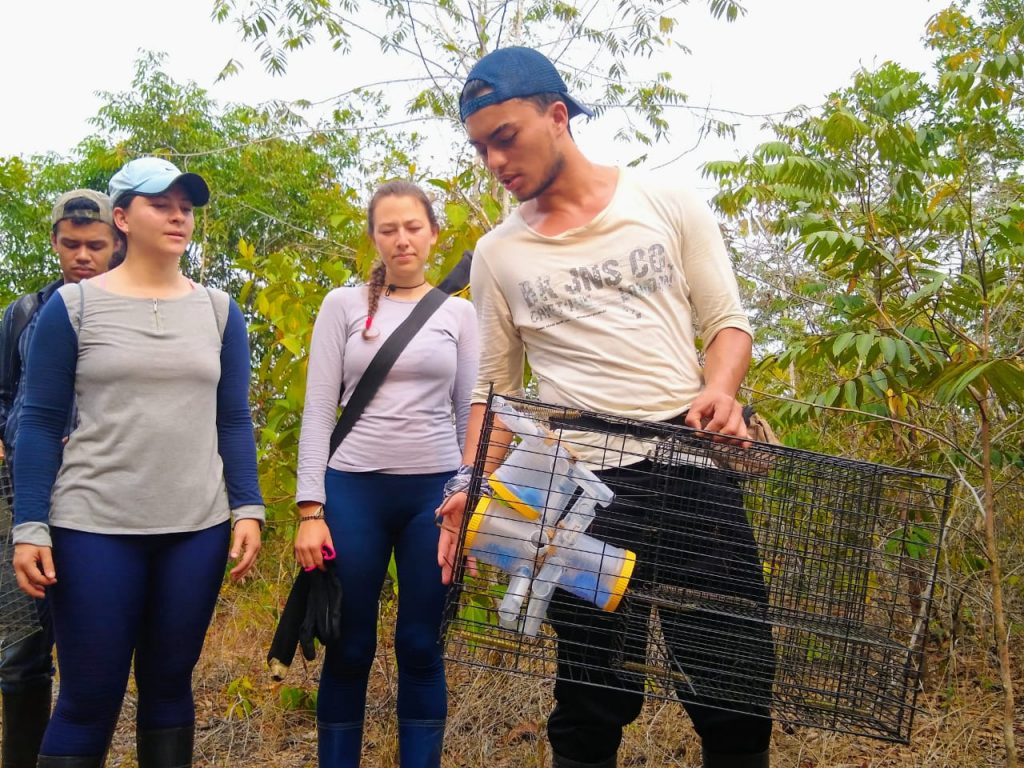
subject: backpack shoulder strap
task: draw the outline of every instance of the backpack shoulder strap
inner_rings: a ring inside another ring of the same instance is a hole
[[[83,281],[79,281],[78,284],[79,293],[78,322],[78,326],[76,330],[80,333],[84,319],[85,291]]]
[[[61,296],[67,311],[69,321],[76,336],[80,337],[84,322],[84,311],[86,303],[86,289],[84,284],[88,281],[83,280],[75,284],[66,284],[57,291]]]
[[[225,292],[218,289],[204,286],[210,300],[216,320],[219,338],[223,341],[230,305],[230,296]]]
[[[15,301],[12,313],[12,326],[10,338],[16,343],[40,306],[38,293],[33,292],[20,297]]]

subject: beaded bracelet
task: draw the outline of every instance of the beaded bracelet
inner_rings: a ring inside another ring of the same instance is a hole
[[[314,520],[324,520],[326,517],[324,508],[321,504],[315,513],[307,515],[300,515],[299,519],[299,523]]]

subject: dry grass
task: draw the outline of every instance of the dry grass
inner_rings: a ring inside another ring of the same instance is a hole
[[[285,683],[274,683],[267,674],[264,660],[278,610],[291,583],[291,564],[283,547],[280,552],[265,552],[260,577],[240,587],[226,586],[195,678],[198,716],[196,766],[266,766],[276,768],[316,767],[315,717],[310,709],[283,706],[281,695],[299,697],[317,688],[318,665],[304,665],[300,654]],[[928,690],[918,698],[923,711],[917,716],[910,747],[806,729],[774,729],[772,768],[978,768],[1004,764],[1000,717],[1001,698],[993,660],[976,649],[956,650],[932,648]],[[457,665],[449,665],[450,709],[444,764],[448,768],[533,768],[551,763],[543,725],[551,703],[551,684]],[[677,703],[649,700],[640,719],[628,728],[620,755],[620,767],[700,766],[700,748],[682,708]],[[363,765],[369,768],[389,768],[398,764],[394,715],[396,679],[391,642],[392,605],[382,608],[381,637],[369,695]],[[133,727],[135,699],[130,691],[111,752],[110,766],[135,767]],[[1015,660],[1018,698],[1018,744],[1024,744],[1024,639],[1017,635]]]

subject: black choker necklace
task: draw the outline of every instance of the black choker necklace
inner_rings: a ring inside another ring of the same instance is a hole
[[[385,296],[390,296],[394,291],[399,290],[412,290],[420,287],[426,284],[426,279],[420,283],[416,285],[412,286],[399,286],[392,283],[387,285],[385,293]]]

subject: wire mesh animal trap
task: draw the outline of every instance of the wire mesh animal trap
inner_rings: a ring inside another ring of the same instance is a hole
[[[571,410],[521,399],[494,397],[489,401],[444,628],[446,657],[452,661],[547,678],[562,678],[727,710],[774,717],[785,722],[907,743],[914,713],[923,645],[951,483],[947,478],[760,443],[743,446],[715,442],[683,426],[645,422]]]
[[[34,601],[18,588],[12,564],[13,556],[13,547],[11,538],[13,489],[8,464],[0,460],[0,651],[24,639],[40,629],[39,621]]]

